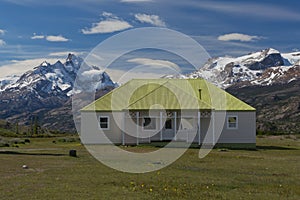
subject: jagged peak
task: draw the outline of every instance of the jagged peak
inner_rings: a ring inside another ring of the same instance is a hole
[[[75,54],[71,53],[69,53],[67,57],[66,62],[70,62],[75,59],[77,59],[77,56]]]
[[[54,65],[62,65],[62,63],[59,59]]]
[[[262,51],[266,53],[266,55],[275,54],[279,54],[281,53],[277,50],[273,48],[268,48]]]
[[[46,61],[43,61],[40,65],[40,66],[44,66],[45,67],[51,64]]]

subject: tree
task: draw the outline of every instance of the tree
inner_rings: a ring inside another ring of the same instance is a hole
[[[38,126],[39,128],[38,121],[38,116],[34,116],[34,121],[33,128],[33,132],[36,136],[38,133]]]
[[[18,122],[17,120],[15,127],[16,131],[15,129],[17,135],[18,133],[19,135],[19,127]]]

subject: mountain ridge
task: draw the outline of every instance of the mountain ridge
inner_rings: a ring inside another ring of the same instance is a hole
[[[75,128],[73,124],[72,111],[71,103],[70,102],[73,92],[87,91],[86,85],[91,86],[90,90],[103,91],[110,90],[117,86],[104,71],[94,66],[89,66],[85,64],[82,58],[78,57],[73,54],[69,54],[63,64],[60,60],[53,64],[51,64],[45,61],[38,66],[18,77],[13,76],[14,79],[6,82],[2,79],[3,83],[0,90],[0,118],[16,122],[16,121],[23,125],[29,124],[33,116],[37,116],[44,127],[64,131],[69,131],[76,132]],[[80,85],[76,87],[77,91],[73,90],[77,76],[88,82],[81,89]],[[93,79],[86,75],[93,73]],[[55,112],[55,110],[64,110],[64,112]],[[62,119],[62,115],[67,122],[57,119]],[[79,67],[84,64],[84,69]]]
[[[232,57],[218,57],[209,59],[203,67],[191,74],[183,75],[179,77],[167,76],[164,78],[204,78],[229,92],[257,109],[257,129],[260,131],[294,132],[296,131],[300,132],[300,128],[296,124],[295,120],[299,120],[297,114],[293,110],[294,107],[300,106],[299,94],[296,89],[300,80],[300,52],[286,53],[281,53],[274,49],[271,48],[234,58]],[[69,54],[64,62],[58,61],[53,64],[44,61],[38,66],[20,76],[11,76],[6,79],[0,77],[0,118],[26,125],[29,125],[33,116],[37,116],[41,125],[46,128],[68,132],[76,132],[72,115],[72,94],[91,90],[91,94],[96,91],[95,97],[97,98],[105,94],[119,85],[112,81],[107,73],[95,66],[88,66],[83,59],[73,54]],[[76,77],[80,81],[85,83],[77,86],[75,91],[74,86]],[[275,107],[280,113],[272,116]],[[274,92],[274,88],[278,90]]]
[[[232,86],[236,84],[239,88],[240,87],[255,85],[268,85],[277,84],[276,77],[281,76],[281,83],[287,83],[291,81],[288,76],[284,80],[283,74],[291,69],[295,71],[295,80],[299,78],[300,71],[299,67],[300,61],[300,52],[286,53],[281,53],[277,50],[270,48],[257,52],[250,53],[246,55],[238,57],[217,57],[209,59],[205,64],[205,65],[198,70],[189,74],[185,75],[184,78],[203,78],[224,89]],[[264,79],[269,79],[269,83],[262,80]],[[273,70],[274,74],[268,73]],[[283,72],[280,75],[279,71]]]

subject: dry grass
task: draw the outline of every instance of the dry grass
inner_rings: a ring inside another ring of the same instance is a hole
[[[0,148],[0,189],[1,193],[0,199],[273,199],[300,199],[300,178],[299,174],[300,152],[299,139],[287,138],[270,137],[272,138],[258,138],[258,151],[234,150],[223,151],[213,150],[205,159],[198,159],[198,149],[190,149],[178,160],[170,166],[159,171],[143,174],[129,174],[116,171],[105,166],[96,160],[77,142],[61,143],[62,142],[53,143],[53,139],[32,139],[31,143],[22,145],[18,148]],[[131,152],[155,150],[155,147],[127,147]],[[67,152],[71,149],[77,149],[78,158],[69,157]],[[28,165],[30,169],[21,169],[24,164]]]

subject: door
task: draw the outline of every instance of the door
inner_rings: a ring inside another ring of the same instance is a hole
[[[167,118],[164,126],[163,129],[162,137],[163,135],[163,140],[172,140],[174,138],[175,134],[175,132],[174,127],[175,127],[174,123],[174,119],[170,118],[168,118],[168,120]]]

